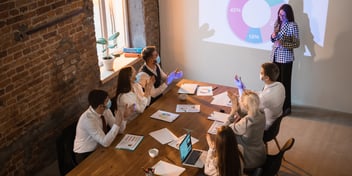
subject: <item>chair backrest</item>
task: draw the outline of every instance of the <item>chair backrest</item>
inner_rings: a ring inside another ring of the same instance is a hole
[[[61,134],[56,140],[56,144],[57,156],[60,173],[61,175],[65,175],[66,174],[76,166],[77,164],[75,160],[75,156],[73,150],[73,145],[75,137],[76,132],[76,128],[77,122],[75,122],[64,129]]]
[[[268,130],[264,131],[263,140],[265,143],[269,141],[270,141],[276,137],[279,132],[280,128],[280,125],[282,120],[284,116],[280,116],[280,117],[276,119],[272,125],[270,126]]]
[[[281,166],[282,160],[283,157],[285,152],[290,149],[291,149],[295,141],[295,139],[294,138],[290,138],[281,149],[278,154],[274,155],[267,155],[267,158],[265,163],[263,167],[263,172],[262,176],[274,176],[279,170]]]

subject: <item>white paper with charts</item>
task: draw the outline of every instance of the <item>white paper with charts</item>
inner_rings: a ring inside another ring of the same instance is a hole
[[[162,128],[162,129],[154,131],[149,133],[152,137],[162,144],[165,144],[178,139],[168,128]]]
[[[179,115],[180,114],[177,114],[165,111],[160,110],[156,111],[153,115],[152,113],[151,117],[152,118],[165,121],[170,122],[174,121]]]
[[[208,129],[208,133],[211,134],[217,134],[217,129],[222,126],[224,125],[224,123],[219,121],[214,121],[210,128]]]
[[[143,138],[144,137],[140,135],[126,134],[122,139],[116,146],[117,150],[118,149],[135,150],[136,148],[142,140]]]
[[[177,139],[172,141],[168,143],[168,145],[178,150],[179,150],[179,145],[183,140],[185,138],[186,134],[183,135]],[[191,137],[192,145],[193,145],[199,141],[197,138]]]
[[[213,96],[213,87],[211,86],[199,86],[197,89],[197,96]]]
[[[200,112],[200,105],[184,104],[177,104],[176,107],[176,112]]]
[[[196,92],[196,90],[198,86],[198,84],[184,83],[186,84],[182,84],[178,91],[178,93],[187,94],[195,94]]]
[[[227,122],[228,118],[230,115],[230,114],[223,113],[215,111],[207,118],[210,120],[218,121],[226,123],[224,122]]]
[[[167,176],[178,176],[182,174],[185,170],[185,168],[181,167],[178,166],[161,160],[159,162],[155,164],[152,168],[156,169],[154,171],[154,172],[156,175]]]

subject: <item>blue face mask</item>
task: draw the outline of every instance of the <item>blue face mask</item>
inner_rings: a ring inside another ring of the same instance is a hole
[[[112,104],[111,100],[109,98],[109,100],[106,106],[106,109],[110,109]]]
[[[159,54],[156,59],[156,63],[159,64],[160,64],[161,60]]]

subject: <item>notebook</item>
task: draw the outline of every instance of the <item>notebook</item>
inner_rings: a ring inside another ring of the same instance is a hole
[[[203,168],[205,159],[206,157],[206,152],[201,150],[195,150],[192,148],[191,135],[190,133],[187,133],[185,137],[181,143],[179,145],[179,149],[181,161],[183,165],[191,166],[194,167]]]

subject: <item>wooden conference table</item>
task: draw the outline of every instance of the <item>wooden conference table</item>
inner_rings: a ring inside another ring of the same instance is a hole
[[[205,136],[213,121],[206,119],[213,111],[220,111],[222,108],[226,113],[230,113],[230,107],[211,105],[212,96],[206,96],[188,95],[186,101],[179,100],[177,91],[183,83],[196,83],[202,86],[213,86],[213,94],[216,95],[228,90],[237,90],[234,88],[207,83],[188,80],[183,79],[171,87],[168,92],[146,109],[139,117],[128,123],[125,133],[143,135],[144,138],[137,148],[133,151],[115,149],[115,147],[124,135],[119,134],[111,145],[112,146],[106,148],[100,147],[86,159],[67,174],[72,176],[81,175],[102,175],[133,176],[144,175],[142,167],[146,168],[151,167],[161,160],[186,168],[182,175],[197,175],[203,172],[203,169],[196,168],[182,165],[180,160],[179,151],[169,145],[160,143],[150,136],[149,133],[166,127],[178,137],[183,135],[187,132],[185,129],[191,129],[191,135],[199,140],[193,147],[196,149],[208,150],[208,147]],[[187,112],[183,113],[177,113],[181,115],[176,120],[171,123],[151,118],[149,117],[158,110],[162,110],[175,113],[177,104],[200,104],[200,113],[194,113]],[[155,148],[159,149],[159,155],[152,159],[148,154],[148,149]]]

